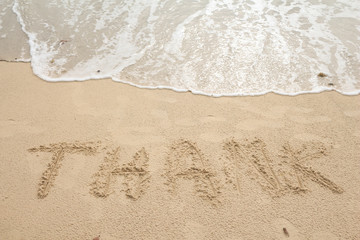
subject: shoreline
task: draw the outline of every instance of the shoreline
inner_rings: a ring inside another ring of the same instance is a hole
[[[344,93],[330,86],[326,87],[320,86],[315,90],[307,91],[302,91],[294,93],[284,93],[273,90],[269,90],[265,92],[263,92],[252,94],[237,93],[231,94],[211,94],[195,90],[187,89],[178,89],[173,87],[167,86],[158,86],[154,87],[152,86],[148,86],[138,85],[128,81],[120,80],[116,80],[110,77],[100,77],[92,76],[91,78],[77,79],[63,79],[59,80],[51,79],[44,79],[39,76],[33,72],[33,76],[34,75],[44,81],[51,83],[55,83],[60,82],[58,83],[75,82],[91,81],[102,80],[110,80],[116,83],[124,84],[142,89],[157,90],[169,90],[180,93],[186,92],[190,92],[195,95],[199,95],[204,96],[217,98],[226,97],[253,97],[260,96],[268,94],[274,94],[282,96],[296,96],[306,94],[315,94],[325,92],[336,92],[342,95],[347,96],[356,96],[360,95],[360,90],[352,91],[354,92]],[[0,60],[0,62],[11,63],[23,63],[31,65],[31,61],[21,61],[23,60],[16,61]]]
[[[360,237],[357,224],[360,220],[360,195],[357,184],[360,180],[359,150],[360,140],[360,96],[347,96],[333,91],[289,96],[270,93],[261,96],[213,97],[157,89],[151,90],[115,83],[110,79],[91,81],[50,83],[33,75],[30,63],[14,63],[0,62],[1,81],[0,94],[0,147],[2,154],[0,165],[0,210],[3,214],[0,220],[0,231],[5,239],[92,239],[100,235],[100,239],[329,239],[355,239]]]

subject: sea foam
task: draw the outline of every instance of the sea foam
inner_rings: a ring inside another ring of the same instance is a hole
[[[173,0],[153,1],[136,0],[132,1],[97,1],[93,0],[71,1],[47,0],[6,0],[17,17],[17,21],[27,36],[30,49],[32,67],[35,74],[48,81],[66,81],[96,79],[109,77],[116,81],[128,83],[139,87],[150,88],[167,88],[179,91],[185,91],[214,96],[256,95],[274,92],[281,94],[294,95],[307,92],[318,92],[326,90],[335,90],[347,95],[360,94],[360,2],[356,0],[323,1],[319,0],[300,0],[246,1],[216,0],[180,1]],[[0,34],[6,32],[2,26]]]

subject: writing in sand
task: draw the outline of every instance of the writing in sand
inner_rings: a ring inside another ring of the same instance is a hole
[[[179,181],[188,180],[193,182],[194,193],[201,198],[215,204],[219,202],[222,188],[226,185],[240,193],[241,187],[241,176],[248,176],[259,184],[262,190],[274,197],[278,197],[292,193],[305,193],[309,191],[307,186],[309,182],[315,183],[337,194],[342,194],[344,190],[325,176],[308,165],[311,160],[320,158],[328,154],[328,150],[322,142],[309,142],[300,146],[294,147],[287,142],[282,145],[279,154],[275,157],[270,154],[264,141],[260,139],[256,139],[238,141],[234,139],[230,139],[223,142],[220,163],[224,165],[221,171],[215,171],[212,167],[210,162],[205,156],[195,142],[184,139],[176,140],[169,148],[165,163],[163,178],[169,192],[176,195],[179,190]],[[114,192],[113,188],[118,178],[122,176],[123,190],[128,198],[136,200],[145,194],[149,187],[151,175],[149,168],[149,155],[144,147],[137,151],[129,162],[123,163],[120,157],[120,147],[112,148],[105,146],[100,142],[75,142],[71,143],[62,142],[54,144],[44,145],[28,149],[29,152],[45,152],[53,154],[51,160],[41,177],[37,194],[38,198],[42,199],[48,196],[64,160],[66,154],[72,154],[95,155],[103,151],[107,153],[97,171],[93,176],[93,180],[90,186],[90,192],[94,197],[105,198]],[[220,183],[223,178],[224,184]]]

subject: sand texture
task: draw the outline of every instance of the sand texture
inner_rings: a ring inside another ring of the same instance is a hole
[[[360,96],[345,96],[335,92],[325,92],[318,94],[306,94],[293,97],[270,94],[254,97],[228,97],[216,98],[164,90],[146,90],[114,82],[108,79],[82,82],[46,82],[33,75],[30,64],[0,62],[0,239],[93,239],[100,235],[99,240],[136,239],[249,239],[360,239]]]

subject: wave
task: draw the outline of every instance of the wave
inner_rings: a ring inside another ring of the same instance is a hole
[[[232,0],[209,0],[187,1],[166,0],[160,1],[124,1],[116,0],[99,2],[94,0],[71,1],[49,0],[7,0],[7,9],[3,10],[7,15],[10,10],[28,39],[22,48],[30,47],[31,62],[34,73],[46,81],[68,81],[107,78],[145,88],[166,88],[213,96],[259,95],[271,92],[288,95],[335,90],[343,94],[350,95],[360,94],[360,2],[353,0],[328,1],[310,0],[276,0],[270,1]],[[2,26],[0,21],[0,37],[3,32],[8,33]],[[1,19],[9,19],[1,15]]]

